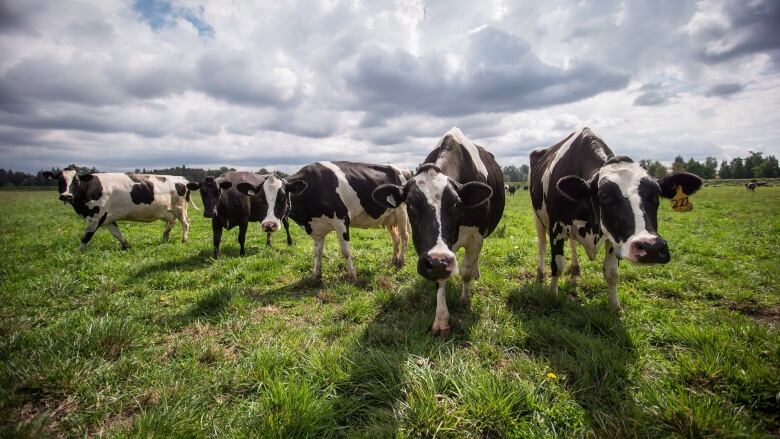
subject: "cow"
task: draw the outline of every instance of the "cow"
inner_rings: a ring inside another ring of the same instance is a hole
[[[288,247],[292,244],[287,217],[287,205],[267,204],[263,198],[248,198],[236,188],[241,184],[260,185],[269,179],[277,180],[273,175],[260,175],[249,172],[237,171],[225,172],[218,177],[208,176],[203,181],[189,183],[187,187],[192,191],[200,191],[204,208],[203,215],[212,220],[213,252],[214,258],[220,258],[220,247],[223,229],[228,230],[239,226],[238,242],[240,247],[239,256],[245,256],[245,240],[249,223],[263,221],[270,213],[274,212],[285,227]],[[271,232],[277,230],[280,226],[276,223],[273,230],[268,230],[264,221],[261,226],[266,233],[266,245],[271,245]]]
[[[508,191],[511,196],[514,196],[515,192],[516,192],[517,188],[516,186],[510,185]]]
[[[589,259],[593,260],[602,242],[606,251],[603,267],[603,275],[608,286],[610,307],[616,310],[621,309],[617,293],[619,261],[623,258],[634,264],[666,264],[671,258],[667,243],[658,233],[657,215],[659,197],[674,198],[678,185],[690,196],[702,186],[702,180],[693,174],[682,172],[655,179],[629,157],[615,155],[605,143],[588,128],[582,128],[550,148],[533,150],[530,155],[529,187],[535,218],[538,247],[537,281],[543,284],[546,243],[548,237],[551,251],[551,267],[550,294],[557,294],[558,280],[565,268],[564,243],[568,239],[572,255],[571,280],[574,284],[580,271],[576,250],[582,244]]]
[[[766,182],[762,182],[756,181],[753,182],[745,183],[746,190],[747,189],[754,192],[756,187],[767,187],[770,185]]]
[[[479,255],[485,238],[490,235],[497,226],[503,214],[505,200],[503,175],[492,154],[473,143],[456,126],[444,135],[418,168],[414,177],[405,184],[385,184],[373,191],[373,199],[389,208],[406,203],[412,228],[413,243],[418,256],[417,271],[424,278],[435,282],[437,286],[437,300],[436,313],[431,332],[435,335],[450,335],[449,316],[445,293],[445,286],[448,280],[459,269],[455,254],[460,248],[466,249],[459,271],[463,283],[460,301],[465,304],[470,304],[470,287],[472,280],[479,277]]]
[[[391,165],[381,165],[340,161],[321,161],[306,166],[285,179],[269,179],[260,184],[242,183],[237,186],[238,190],[248,196],[264,200],[270,205],[283,206],[289,199],[289,217],[304,229],[314,242],[314,261],[313,278],[319,282],[322,277],[322,258],[325,238],[328,233],[335,232],[339,240],[341,252],[345,259],[348,279],[354,283],[357,279],[350,244],[350,228],[388,227],[394,244],[392,263],[398,268],[403,267],[408,239],[408,221],[405,205],[386,207],[374,201],[371,196],[374,189],[383,184],[403,184],[411,174],[407,171]],[[278,214],[273,215],[269,214],[263,220],[264,230],[271,232],[278,230]]]
[[[122,235],[116,223],[118,221],[150,222],[161,219],[167,223],[163,233],[163,239],[167,240],[176,220],[182,223],[182,242],[187,242],[189,230],[188,206],[190,195],[185,177],[128,173],[89,173],[79,175],[75,168],[68,167],[56,174],[49,172],[42,173],[48,180],[58,180],[59,199],[72,206],[76,213],[84,218],[86,225],[85,231],[81,239],[80,250],[84,251],[98,228],[105,224],[109,231],[120,243],[122,249],[128,249],[129,245]]]

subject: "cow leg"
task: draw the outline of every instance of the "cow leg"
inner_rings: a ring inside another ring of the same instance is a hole
[[[106,226],[110,232],[120,243],[122,250],[125,250],[129,248],[129,244],[127,242],[123,237],[120,230],[115,222],[111,222]]]
[[[166,223],[166,226],[163,232],[163,240],[168,242],[170,233],[175,224],[175,219],[168,219]]]
[[[578,244],[575,239],[570,238],[569,241],[571,252],[571,256],[570,279],[571,282],[576,282],[577,278],[580,274],[580,269],[577,252]]]
[[[616,256],[611,242],[607,241],[605,247],[605,257],[603,267],[604,278],[608,286],[610,308],[616,311],[620,311],[620,304],[617,292],[617,288],[619,277],[619,261]]]
[[[190,224],[189,221],[186,203],[184,207],[179,213],[178,218],[182,225],[182,243],[188,242]]]
[[[449,314],[446,299],[446,289],[445,291],[446,281],[437,281],[437,302],[435,318],[432,326],[431,335],[440,335],[445,337],[450,335],[451,331],[449,324]]]
[[[213,254],[214,258],[218,258],[220,255],[220,246],[222,234],[222,226],[218,219],[214,218],[212,220],[213,248]]]
[[[287,246],[292,246],[293,244],[289,228],[289,221],[287,217],[283,217],[285,218],[282,218],[282,222],[285,229],[287,241]]]
[[[391,225],[387,227],[390,234],[393,242],[393,250],[392,263],[397,269],[403,267],[399,260],[400,256],[400,240],[399,231],[397,225]]]
[[[248,226],[248,223],[241,223],[243,224],[239,224],[239,229],[238,240],[240,247],[240,256],[244,256],[246,255],[245,250],[245,242],[246,234]]]
[[[315,257],[313,273],[313,278],[318,281],[322,279],[322,259],[324,247],[324,242],[327,232],[323,233],[313,233],[311,236],[314,241],[314,257]]]
[[[350,243],[349,242],[349,226],[347,220],[343,224],[339,224],[336,231],[339,241],[341,253],[345,260],[347,267],[347,271],[348,279],[352,282],[357,282],[357,276],[353,261]]]
[[[479,258],[481,250],[483,244],[483,240],[479,238],[479,242],[471,242],[465,248],[465,254],[460,267],[460,274],[463,284],[462,295],[461,293],[460,301],[462,304],[469,305],[471,301],[470,289],[470,285],[473,279],[477,277],[479,273]]]
[[[398,264],[399,269],[405,265],[405,255],[407,250],[410,233],[410,227],[407,212],[405,208],[398,208],[396,215],[396,224],[400,239],[400,244],[398,260],[399,266]]]
[[[551,258],[551,279],[549,293],[554,296],[557,295],[558,289],[558,282],[559,278],[564,272],[566,263],[564,255],[564,244],[565,238],[554,236],[551,230],[550,236]]]
[[[545,273],[545,264],[546,248],[547,232],[540,219],[535,214],[534,217],[537,235],[538,259],[536,281],[539,283],[544,283]]]
[[[81,243],[79,248],[81,251],[85,251],[88,243],[92,238],[100,223],[92,217],[86,218],[86,224],[85,231],[81,239]]]

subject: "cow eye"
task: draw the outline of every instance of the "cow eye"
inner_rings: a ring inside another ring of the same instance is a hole
[[[607,193],[601,192],[599,195],[599,201],[603,203],[609,203],[612,199],[612,197]]]

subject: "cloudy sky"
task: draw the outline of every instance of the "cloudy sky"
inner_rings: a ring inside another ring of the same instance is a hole
[[[578,127],[589,126],[618,153],[670,162],[674,156],[731,158],[751,150],[780,155],[780,2],[776,0],[650,1],[417,1],[332,0],[203,2],[192,0],[84,1],[0,0],[0,167],[31,171],[72,163],[111,171],[179,165],[256,169],[262,166],[289,171],[316,160],[355,160],[416,166],[447,129],[455,126],[494,153],[502,165],[527,163],[529,150],[552,145]]]

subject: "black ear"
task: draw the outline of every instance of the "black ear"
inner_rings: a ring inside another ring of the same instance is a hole
[[[477,182],[470,182],[465,184],[464,184],[457,189],[458,195],[463,205],[469,208],[477,207],[483,204],[489,200],[493,193],[492,188],[485,183]]]
[[[253,196],[260,191],[261,185],[256,186],[258,187],[252,186],[250,183],[242,182],[237,184],[236,189],[240,192],[244,194],[249,196]]]
[[[84,175],[79,175],[78,178],[79,181],[87,182],[91,180],[94,176],[93,174],[82,174]]]
[[[45,171],[41,174],[48,180],[53,180],[58,178],[61,176],[61,172],[57,173],[56,175],[51,172],[47,171]]]
[[[219,186],[222,190],[226,190],[232,187],[232,183],[228,181],[223,181],[219,183]]]
[[[556,186],[561,193],[568,198],[575,201],[580,201],[589,198],[591,195],[590,185],[585,180],[578,176],[570,175],[561,178],[557,181]]]
[[[200,189],[201,186],[200,183],[194,182],[188,182],[187,184],[187,188],[192,191],[196,191]]]
[[[675,196],[677,186],[681,186],[685,195],[690,195],[696,192],[703,185],[703,180],[699,177],[693,174],[685,172],[680,172],[664,177],[658,180],[661,190],[661,195],[667,198],[672,198]]]
[[[295,180],[297,181],[290,182],[285,184],[285,188],[288,194],[294,195],[298,195],[304,192],[307,188],[307,183],[302,180]]]
[[[393,209],[397,207],[405,201],[405,194],[402,187],[392,184],[384,184],[376,188],[372,193],[372,199],[379,204],[387,208]]]

